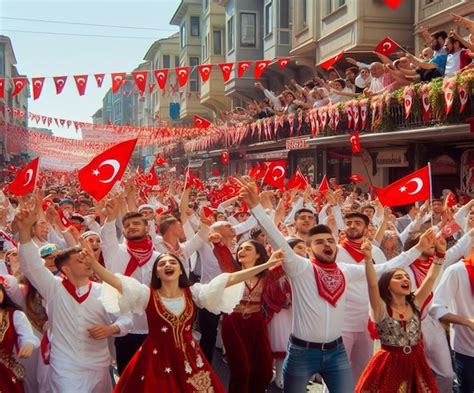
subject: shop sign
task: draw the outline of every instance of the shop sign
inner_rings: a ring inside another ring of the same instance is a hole
[[[286,149],[289,150],[293,150],[304,149],[309,147],[307,141],[307,139],[288,139],[290,140],[286,140]]]
[[[405,154],[407,150],[401,149],[403,150],[383,150],[379,152],[377,156],[376,163],[377,167],[406,167],[410,164],[406,160]]]

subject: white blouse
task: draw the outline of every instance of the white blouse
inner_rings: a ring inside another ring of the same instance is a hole
[[[244,289],[244,284],[240,283],[227,288],[226,287],[228,280],[229,273],[222,273],[206,284],[197,283],[191,286],[190,289],[194,303],[197,307],[206,309],[214,314],[225,313],[231,313],[236,305],[241,301]],[[121,280],[123,293],[121,294],[114,288],[105,283],[101,298],[102,303],[108,312],[114,312],[127,313],[128,311],[139,314],[143,314],[147,306],[150,295],[150,288],[131,277],[127,277],[117,273],[116,276]],[[164,303],[168,307],[165,298]]]

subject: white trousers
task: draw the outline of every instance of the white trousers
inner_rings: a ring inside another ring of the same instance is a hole
[[[354,381],[356,383],[367,366],[374,353],[374,342],[370,337],[369,331],[367,329],[359,332],[342,332],[343,341],[349,360],[351,364]]]
[[[109,367],[106,367],[95,370],[76,368],[78,369],[65,371],[63,370],[58,370],[52,365],[50,369],[49,378],[49,383],[51,387],[51,393],[110,393],[112,390],[112,385],[109,371]]]

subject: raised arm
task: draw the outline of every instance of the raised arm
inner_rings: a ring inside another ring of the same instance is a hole
[[[378,322],[382,319],[384,312],[384,303],[380,295],[377,276],[372,258],[372,245],[369,240],[365,240],[362,245],[361,250],[365,257],[364,259],[365,263],[365,270],[368,287],[369,303],[370,301],[371,312],[374,322]]]

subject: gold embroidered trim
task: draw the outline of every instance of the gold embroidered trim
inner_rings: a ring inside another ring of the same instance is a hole
[[[196,391],[198,393],[214,393],[215,391],[214,387],[212,386],[212,382],[210,376],[210,372],[202,370],[196,374],[186,380],[186,382],[192,386]]]
[[[8,329],[10,325],[10,324],[7,311],[3,311],[3,316],[0,327],[0,342],[2,342],[4,338],[5,334]]]

